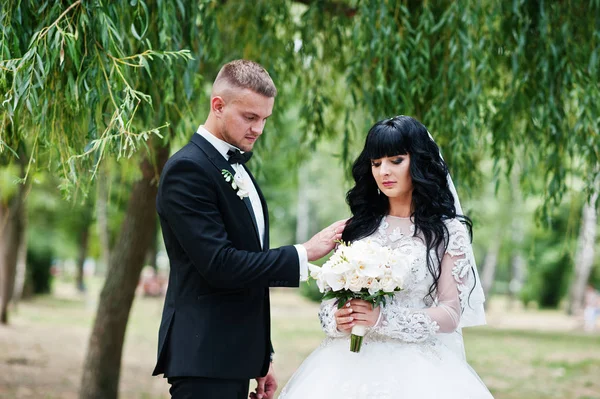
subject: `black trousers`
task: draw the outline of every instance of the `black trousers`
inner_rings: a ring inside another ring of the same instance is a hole
[[[249,390],[249,380],[219,379],[199,377],[174,377],[168,379],[168,383],[172,385],[169,391],[172,399],[247,399]]]

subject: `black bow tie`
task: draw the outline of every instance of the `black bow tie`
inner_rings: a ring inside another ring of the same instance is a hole
[[[227,154],[229,156],[228,161],[231,164],[245,164],[252,156],[252,152],[246,152],[242,153],[238,150],[234,150],[229,150]]]

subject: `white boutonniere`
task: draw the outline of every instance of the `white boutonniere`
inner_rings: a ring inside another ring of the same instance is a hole
[[[229,171],[226,168],[221,171],[226,182],[230,183],[232,188],[235,190],[239,198],[243,200],[244,198],[249,196],[249,191],[247,190],[246,183],[243,176],[239,173],[236,173],[235,176]]]

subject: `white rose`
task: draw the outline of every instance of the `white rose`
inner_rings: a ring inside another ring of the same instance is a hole
[[[377,279],[373,278],[368,278],[366,284],[367,289],[368,287],[369,294],[373,295],[374,294],[380,291],[381,287],[380,283]]]
[[[244,178],[240,173],[236,173],[234,176],[234,180],[236,184],[240,187],[243,187],[245,184]]]
[[[234,181],[232,183],[232,187],[235,189],[233,190],[237,189],[236,193],[240,199],[242,199],[249,196],[249,192],[246,186],[246,182],[243,175],[239,173],[236,173],[234,177]]]
[[[395,291],[395,289],[399,287],[399,285],[393,278],[389,277],[385,276],[387,277],[384,277],[379,281],[381,288],[384,292],[391,292]]]
[[[244,198],[249,196],[249,192],[241,188],[239,188],[236,192],[239,198],[243,200]]]
[[[354,273],[349,276],[346,276],[346,282],[344,286],[344,288],[353,292],[357,293],[361,291],[362,289],[366,287],[366,278],[355,273]]]

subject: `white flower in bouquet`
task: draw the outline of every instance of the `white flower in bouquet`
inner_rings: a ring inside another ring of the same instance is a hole
[[[329,271],[323,272],[323,278],[325,282],[330,289],[334,291],[338,291],[342,289],[346,286],[347,282],[345,274],[339,274]]]
[[[366,288],[366,284],[367,278],[360,275],[358,271],[353,271],[353,273],[349,275],[343,288],[346,290],[349,290],[355,293],[360,293],[365,286]],[[334,291],[338,291],[341,290],[334,287],[330,287]]]
[[[369,293],[369,294],[374,295],[380,291],[382,290],[381,280],[380,279],[372,278],[367,278],[366,287]],[[392,292],[394,291],[396,287],[392,287],[390,291],[388,292]]]
[[[385,276],[379,281],[380,287],[380,289],[385,292],[389,292],[394,291],[396,287],[401,286],[403,285],[399,283],[390,276]]]
[[[410,263],[407,258],[397,251],[382,245],[371,239],[357,240],[351,244],[340,243],[336,251],[321,268],[310,264],[309,268],[311,277],[316,280],[317,284],[325,299],[337,298],[339,309],[349,300],[356,298],[372,302],[375,306],[385,304],[386,296],[391,296],[403,288],[406,275],[410,272]],[[366,328],[362,326],[354,326],[352,330],[351,343],[351,350],[355,352],[359,351]]]

